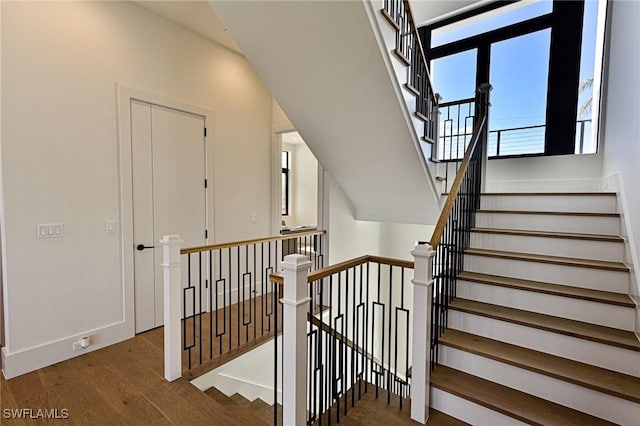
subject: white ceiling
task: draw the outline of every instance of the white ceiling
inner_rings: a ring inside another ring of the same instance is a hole
[[[233,38],[231,33],[225,31],[225,25],[215,14],[206,0],[135,0],[133,3],[207,38],[232,50],[242,54],[241,50]],[[458,13],[463,9],[474,8],[488,0],[412,0],[411,3],[415,18],[420,25],[430,22],[442,17]]]
[[[230,49],[239,53],[242,53],[232,36],[229,32],[225,32],[225,26],[215,14],[206,0],[171,0],[167,1],[149,0],[132,1],[141,7],[178,24],[188,29]]]

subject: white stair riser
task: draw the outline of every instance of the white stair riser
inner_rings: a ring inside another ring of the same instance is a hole
[[[521,214],[499,213],[492,213],[478,212],[476,218],[476,226],[486,228],[529,230],[556,232],[566,232],[605,235],[619,235],[619,217],[585,216],[563,215]]]
[[[396,29],[383,17],[381,13],[376,13],[375,15],[378,22],[378,26],[380,29],[380,33],[384,42],[384,44],[389,51],[395,49],[396,39]]]
[[[512,426],[526,426],[526,424],[485,407],[439,389],[431,387],[431,394],[430,399],[432,408],[453,417],[473,425]]]
[[[535,262],[465,254],[464,263],[464,270],[467,271],[551,283],[627,294],[629,290],[629,272],[613,271],[591,268]]]
[[[425,159],[431,159],[432,157],[432,150],[435,149],[435,146],[423,140],[420,141],[420,146],[422,150]],[[436,190],[442,190],[442,186],[444,186],[438,181],[436,181]],[[421,136],[421,132],[417,135]]]
[[[511,195],[507,196],[489,195],[483,195],[481,198],[481,208],[486,209],[506,210],[539,211],[576,212],[609,213],[617,213],[617,202],[615,196],[591,195],[569,195],[563,196],[535,195]]]
[[[457,281],[457,297],[517,309],[570,319],[630,331],[634,331],[635,309],[619,306],[572,298],[534,292],[498,286],[466,281]]]
[[[635,376],[640,377],[640,352],[583,339],[494,319],[449,309],[448,327],[454,329],[558,356]]]
[[[507,364],[447,346],[440,345],[440,359],[442,364],[467,373],[526,393],[598,417],[620,424],[634,424],[640,417],[640,404],[558,379]]]
[[[620,242],[609,242],[573,239],[561,238],[551,238],[502,234],[496,234],[477,232],[472,232],[470,243],[471,248],[478,248],[523,253],[570,257],[576,258],[609,261],[622,262],[624,258],[624,244]]]

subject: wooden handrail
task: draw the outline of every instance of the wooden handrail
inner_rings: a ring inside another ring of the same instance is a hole
[[[459,191],[462,184],[462,180],[468,167],[471,157],[477,146],[487,118],[485,113],[475,125],[470,143],[466,150],[460,167],[457,173],[444,205],[436,225],[429,243],[434,250],[438,245],[450,214],[452,210]]]
[[[433,89],[433,85],[427,64],[428,64],[423,48],[412,10],[409,0],[403,0],[409,19],[409,23],[417,43],[423,62],[425,66],[425,70],[427,74],[427,79],[431,93],[435,93]]]
[[[277,236],[248,240],[239,241],[203,246],[194,247],[181,249],[180,253],[181,255],[185,254],[201,252],[235,247],[253,244],[258,244],[268,242],[287,240],[303,237],[313,236],[326,234],[326,230],[317,230],[315,231],[309,231]]]
[[[414,262],[405,260],[369,255],[366,255],[355,258],[333,265],[314,271],[308,275],[308,283],[311,283],[343,271],[363,264],[369,262],[371,262],[412,269],[414,268]],[[284,284],[282,273],[274,273],[269,276],[270,281],[279,284]]]

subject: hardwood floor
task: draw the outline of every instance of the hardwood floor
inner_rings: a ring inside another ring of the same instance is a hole
[[[267,341],[273,337],[276,332],[274,311],[271,306],[271,295],[264,298],[258,296],[253,300],[239,304],[235,304],[225,310],[220,309],[217,313],[211,315],[207,313],[185,320],[186,337],[187,345],[195,344],[191,351],[183,351],[182,357],[183,371],[186,377],[191,379],[213,369],[227,361],[242,354]],[[282,307],[278,304],[277,319],[278,323],[277,330],[281,332],[282,320]]]
[[[163,379],[163,329],[159,328],[138,335],[131,339],[9,380],[0,379],[0,416],[8,409],[33,409],[34,416],[37,409],[67,409],[70,417],[64,420],[44,419],[0,419],[0,424],[31,425],[67,424],[74,425],[247,425],[263,426],[271,425],[272,411],[258,403],[242,403],[232,397],[229,402],[212,397],[200,391],[183,378],[171,383]],[[354,406],[340,424],[353,425],[417,425],[409,417],[409,404],[402,410],[386,406],[386,398],[375,400],[372,392]],[[434,412],[428,424],[439,425],[458,425],[462,423],[440,413]]]

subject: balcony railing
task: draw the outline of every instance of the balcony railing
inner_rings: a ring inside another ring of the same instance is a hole
[[[471,98],[439,104],[440,118],[437,152],[439,161],[447,162],[451,161],[458,162],[462,159],[471,139],[473,129],[475,113],[475,98]],[[498,158],[544,154],[546,124],[530,126],[525,126],[488,130],[488,158]],[[585,145],[590,137],[591,119],[577,120],[576,135],[576,154],[585,153]],[[444,173],[449,174],[448,166]]]

